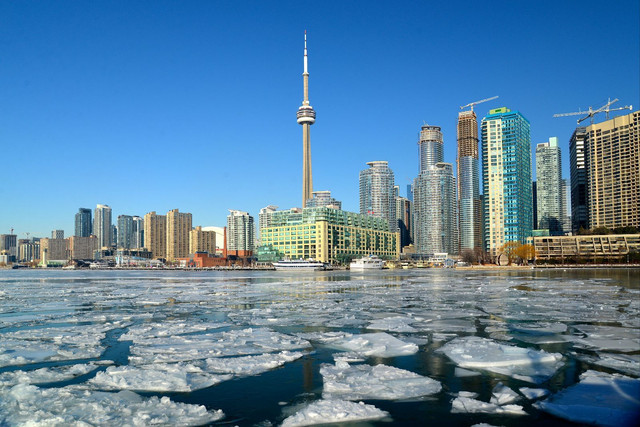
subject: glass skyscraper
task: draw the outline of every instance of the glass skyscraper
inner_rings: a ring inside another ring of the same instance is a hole
[[[457,174],[460,242],[460,250],[482,248],[482,210],[479,193],[479,172],[478,133],[477,116],[473,110],[460,112],[457,125],[458,149],[457,160]]]
[[[94,217],[94,224],[93,229],[94,233],[98,239],[98,247],[100,248],[111,247],[113,242],[112,217],[112,209],[107,205],[98,204],[95,210]]]
[[[507,242],[513,241],[523,243],[532,235],[533,217],[530,137],[530,123],[520,112],[503,107],[489,111],[488,115],[483,118],[481,126],[482,142],[482,167],[485,222],[484,227],[486,250],[493,256],[498,255],[501,247]]]
[[[551,235],[563,235],[563,230],[564,212],[563,205],[564,201],[562,197],[561,154],[556,137],[551,137],[548,142],[541,143],[537,144],[536,149],[537,203],[536,202],[537,216],[537,229],[547,229]]]
[[[581,227],[587,230],[588,224],[587,176],[585,158],[585,140],[587,136],[586,127],[578,127],[573,133],[569,142],[570,179],[571,185],[570,195],[571,199],[571,227],[573,232],[577,233]]]
[[[133,226],[134,228],[133,217],[128,215],[119,215],[117,219],[117,247],[127,249],[135,248],[134,239]]]
[[[74,235],[77,237],[89,237],[92,233],[92,214],[91,209],[83,208],[79,208],[78,212],[75,216],[75,231]]]
[[[394,180],[394,175],[392,171],[388,166],[388,161],[375,161],[366,163],[370,168],[361,171],[359,179],[360,183],[359,187],[360,193],[360,213],[384,218],[388,221],[389,227],[389,231],[395,232],[397,228],[395,203]]]

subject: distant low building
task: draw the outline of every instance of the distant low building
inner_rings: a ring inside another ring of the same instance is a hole
[[[533,243],[536,253],[536,258],[540,260],[558,260],[563,261],[571,258],[578,259],[582,259],[586,261],[601,258],[623,258],[632,253],[636,253],[640,252],[640,234],[617,235],[548,236],[540,237],[533,237]]]

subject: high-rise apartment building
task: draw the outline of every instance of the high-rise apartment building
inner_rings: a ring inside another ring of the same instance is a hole
[[[79,208],[79,212],[75,214],[75,231],[74,235],[77,237],[87,237],[92,235],[92,214],[91,209],[83,208]]]
[[[138,216],[133,216],[132,220],[133,224],[133,236],[131,246],[133,248],[138,248],[136,249],[144,248],[144,219]]]
[[[587,190],[587,175],[585,159],[585,140],[587,135],[585,127],[578,127],[573,133],[569,142],[570,170],[570,177],[571,187],[570,191],[571,203],[571,229],[575,234],[582,228],[587,230],[589,226],[588,215]]]
[[[98,239],[99,248],[111,248],[113,243],[112,234],[113,233],[112,226],[112,209],[107,205],[98,204],[94,213],[94,220],[93,231]]]
[[[331,192],[326,190],[321,191],[314,191],[312,194],[312,198],[307,201],[306,207],[330,207],[336,209],[342,209],[342,202],[332,197],[331,196]]]
[[[525,243],[527,238],[531,236],[533,224],[530,130],[529,122],[521,113],[504,107],[490,110],[488,115],[483,118],[481,126],[482,140],[482,167],[485,221],[484,227],[486,250],[493,256],[499,255],[501,247],[507,242],[516,242]]]
[[[206,252],[212,255],[216,254],[216,231],[205,231],[201,226],[197,226],[192,230],[190,231],[189,252],[190,254],[194,254],[197,252]]]
[[[445,253],[457,254],[459,250],[456,187],[452,163],[443,163],[443,143],[441,127],[425,125],[421,128],[419,144],[420,152],[420,172],[413,184],[413,206],[414,242],[417,252],[423,254]]]
[[[166,259],[166,241],[167,233],[166,229],[167,221],[167,217],[163,215],[157,215],[155,211],[148,213],[144,216],[144,247],[152,253],[152,257],[156,259]]]
[[[536,189],[537,201],[536,199],[537,219],[538,223],[533,225],[538,229],[544,229],[549,230],[550,235],[562,235],[564,218],[563,197],[561,170],[561,153],[558,143],[557,137],[551,137],[548,142],[541,143],[537,144],[535,153],[536,163],[536,174],[537,178]]]
[[[393,172],[388,166],[388,161],[373,161],[366,163],[370,168],[361,171],[359,176],[360,210],[361,214],[377,216],[384,218],[388,221],[389,227],[389,231],[394,232],[397,230],[397,226],[395,209],[394,176]]]
[[[302,201],[302,207],[304,208],[307,202],[312,196],[313,189],[312,178],[311,158],[310,137],[310,126],[315,123],[316,113],[309,102],[308,85],[309,74],[308,69],[306,34],[305,30],[304,54],[303,61],[303,102],[297,112],[297,123],[303,126],[303,178]]]
[[[40,259],[48,261],[65,261],[69,259],[68,246],[68,241],[65,239],[52,239],[44,238],[40,240]]]
[[[268,205],[260,210],[259,213],[258,235],[259,237],[261,229],[270,226],[270,221],[271,215],[278,210],[278,206],[272,205]],[[262,244],[260,238],[258,237],[257,242],[257,246],[260,246]],[[309,199],[308,204],[311,200],[313,199]]]
[[[572,217],[571,206],[571,188],[570,184],[568,180],[563,178],[561,184],[561,198],[562,196],[561,214],[563,229],[563,234],[567,234],[571,232],[572,228],[571,215]]]
[[[94,255],[97,249],[98,249],[98,245],[96,236],[91,236],[83,237],[77,236],[73,236],[68,239],[68,245],[69,255],[71,259],[78,260],[87,260],[94,259]]]
[[[178,209],[175,209],[168,212],[166,216],[166,234],[167,256],[167,261],[173,261],[179,258],[189,257],[189,234],[192,229],[192,213],[180,213]]]
[[[125,215],[119,215],[117,219],[117,248],[129,249],[137,247],[133,243],[133,216]]]
[[[476,113],[472,110],[459,113],[457,128],[458,147],[457,156],[457,178],[459,226],[460,250],[482,248],[482,224],[481,220],[482,210],[479,192],[479,177],[478,126]]]
[[[587,196],[589,228],[606,227],[611,229],[628,226],[640,227],[640,110],[626,115],[617,117],[597,124],[593,124],[587,127],[585,145],[587,180]]]
[[[53,230],[51,234],[51,238],[54,239],[64,239],[64,230]]]
[[[5,253],[10,256],[15,258],[18,254],[17,235],[13,234],[0,234],[0,253]]]
[[[227,251],[228,255],[243,257],[247,257],[253,255],[254,245],[254,218],[248,214],[250,213],[237,210],[229,210],[230,214],[227,218]]]
[[[412,240],[411,241],[412,203],[408,198],[402,197],[399,194],[399,186],[394,186],[395,206],[395,213],[397,224],[397,231],[399,232],[400,246],[402,248],[411,244]]]

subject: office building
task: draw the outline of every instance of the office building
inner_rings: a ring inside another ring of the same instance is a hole
[[[302,207],[304,208],[307,202],[311,197],[313,192],[311,158],[310,135],[310,126],[315,123],[316,113],[309,102],[308,83],[309,78],[307,53],[306,30],[305,32],[304,52],[303,63],[303,102],[297,112],[297,123],[303,126],[303,177],[302,200]]]
[[[249,257],[253,255],[254,247],[254,236],[255,230],[253,217],[247,212],[236,210],[229,210],[230,213],[227,218],[227,255],[239,257]]]
[[[133,236],[131,246],[133,248],[139,249],[144,248],[144,219],[138,216],[133,216],[132,220],[133,224]]]
[[[92,235],[92,214],[91,209],[83,208],[79,208],[79,212],[75,214],[75,231],[74,235],[77,237],[87,237]]]
[[[261,230],[263,247],[269,246],[289,259],[312,259],[328,263],[346,263],[351,259],[374,254],[387,259],[398,259],[400,251],[398,232],[389,232],[388,221],[384,218],[343,211],[327,207],[292,209],[273,213],[271,217],[271,225]]]
[[[13,234],[0,234],[0,253],[4,253],[8,255],[13,258],[14,261],[17,257],[18,253],[17,239],[17,235]]]
[[[460,111],[457,126],[457,141],[458,145],[457,158],[457,178],[460,250],[469,249],[473,250],[482,247],[482,210],[479,191],[480,174],[478,143],[479,145],[477,117],[475,111]]]
[[[192,229],[192,213],[180,213],[178,209],[175,209],[168,212],[166,216],[166,233],[167,261],[173,261],[179,258],[189,257],[189,243],[190,233]]]
[[[113,242],[112,209],[107,205],[98,204],[94,213],[94,220],[93,231],[98,239],[99,248],[112,248]]]
[[[192,230],[190,232],[189,249],[189,253],[192,255],[198,252],[206,252],[212,255],[216,254],[216,231],[205,231],[201,226],[197,226]]]
[[[640,227],[640,110],[626,115],[620,116],[597,124],[593,124],[587,127],[585,145],[587,180],[587,195],[589,228],[606,227],[610,229],[629,226]]]
[[[544,229],[549,230],[549,235],[562,235],[564,218],[562,181],[561,172],[561,154],[557,137],[551,137],[548,142],[541,143],[537,144],[535,153],[536,163],[536,191],[537,229]]]
[[[524,244],[532,234],[533,218],[530,134],[530,126],[528,120],[519,112],[504,107],[491,110],[487,116],[483,118],[481,126],[482,142],[482,167],[485,221],[484,228],[486,249],[492,257],[499,256],[501,247],[507,242],[519,242]]]
[[[40,238],[33,238],[31,239],[20,239],[18,245],[18,261],[23,262],[33,262],[40,257]]]
[[[136,247],[133,243],[133,217],[128,215],[119,215],[117,219],[117,248],[126,249],[130,249]]]
[[[419,142],[420,164],[420,172],[413,184],[413,231],[415,248],[417,253],[428,255],[439,253],[459,254],[456,186],[452,164],[443,162],[443,143],[441,127],[425,125],[421,129]]]
[[[397,226],[400,242],[400,247],[404,248],[412,243],[411,234],[411,229],[412,219],[411,221],[412,204],[410,200],[404,197],[397,195],[395,198],[395,205]]]
[[[373,161],[366,164],[370,167],[361,171],[359,177],[360,211],[361,214],[377,216],[387,220],[391,231],[396,231],[397,227],[395,208],[394,173],[388,166],[388,161]]]
[[[328,207],[336,209],[342,209],[342,202],[330,196],[332,192],[324,190],[325,191],[314,191],[312,194],[312,198],[307,201],[306,207]]]
[[[144,215],[144,237],[145,243],[144,247],[150,251],[154,259],[166,259],[166,242],[167,232],[166,228],[167,222],[167,217],[163,215],[157,215],[155,211],[153,211]]]
[[[571,187],[570,191],[571,203],[571,228],[573,233],[577,233],[580,229],[588,229],[589,225],[588,216],[587,189],[587,175],[585,159],[585,141],[587,134],[585,127],[577,127],[573,133],[569,142],[570,170],[570,179]]]

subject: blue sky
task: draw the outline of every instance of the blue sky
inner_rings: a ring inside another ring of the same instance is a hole
[[[74,216],[80,206],[94,209],[97,203],[111,205],[114,215],[142,215],[176,208],[193,214],[194,225],[225,225],[228,209],[246,210],[256,217],[260,208],[273,203],[283,209],[301,205],[302,131],[294,116],[302,100],[302,57],[304,29],[308,31],[310,100],[318,115],[311,132],[314,190],[331,190],[346,210],[358,211],[358,174],[370,160],[388,160],[402,193],[418,172],[418,135],[423,122],[443,127],[446,161],[455,162],[458,106],[498,94],[500,99],[476,106],[480,119],[492,108],[504,106],[520,111],[531,123],[532,146],[556,135],[562,148],[564,176],[568,178],[568,140],[576,125],[575,117],[553,118],[553,114],[601,106],[609,97],[621,99],[616,105],[640,105],[640,53],[639,1],[619,0],[610,6],[600,1],[385,2],[379,1],[258,2],[218,1],[128,1],[90,2],[56,1],[0,2],[0,149],[2,162],[0,188],[0,232],[47,237],[54,228],[72,235]]]

